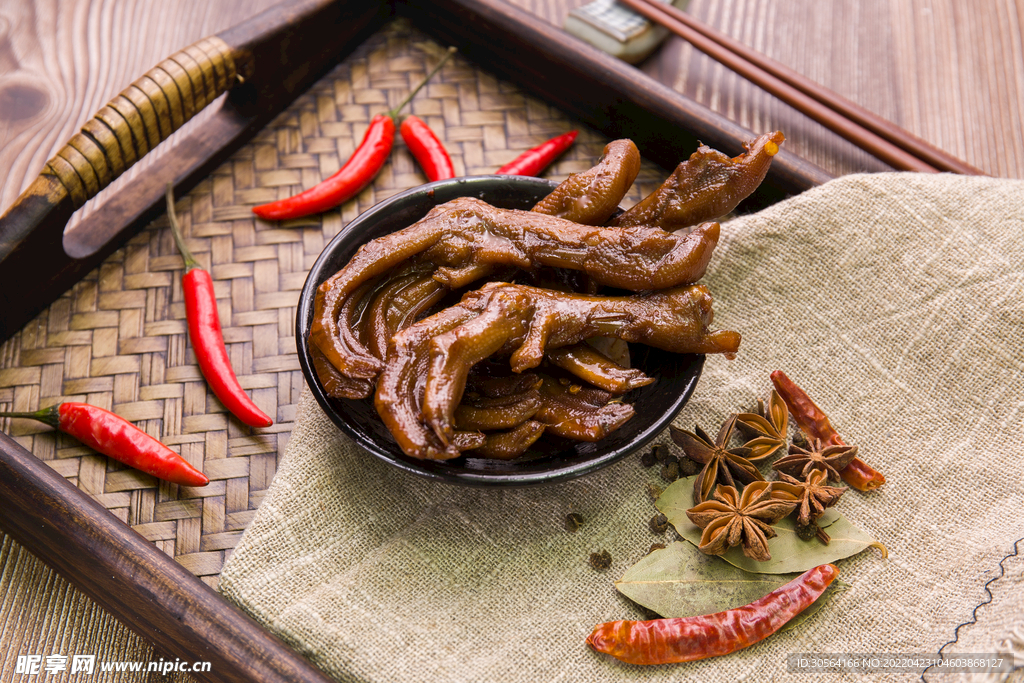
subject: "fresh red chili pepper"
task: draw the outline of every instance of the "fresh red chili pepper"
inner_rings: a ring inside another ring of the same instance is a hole
[[[136,469],[173,483],[195,487],[206,486],[210,481],[204,474],[166,446],[118,415],[95,406],[77,402],[65,402],[51,407],[28,413],[0,413],[0,417],[15,417],[33,419],[43,422],[77,439],[94,450]]]
[[[772,382],[789,409],[798,425],[811,440],[818,439],[824,444],[837,445],[847,445],[832,426],[827,416],[809,397],[806,393],[781,371],[776,370],[770,375]],[[876,489],[886,482],[884,475],[873,468],[860,458],[856,457],[839,473],[845,482],[858,490],[865,491]]]
[[[254,427],[268,427],[274,422],[254,404],[239,384],[231,365],[223,339],[211,275],[199,266],[184,243],[174,207],[173,186],[168,184],[166,196],[168,217],[173,236],[185,263],[185,273],[182,278],[182,282],[189,333],[200,369],[214,394],[229,411],[245,424]]]
[[[425,122],[414,115],[410,115],[403,120],[400,128],[400,132],[407,147],[420,165],[429,181],[455,178],[454,168],[449,155],[443,144]]]
[[[597,625],[586,641],[592,648],[631,664],[661,664],[693,661],[727,654],[756,643],[773,634],[817,599],[839,574],[835,565],[825,564],[812,569],[760,599],[742,607],[702,616],[644,621],[616,621]]]
[[[323,212],[335,207],[354,196],[373,180],[386,162],[393,145],[395,126],[391,112],[374,115],[362,141],[353,154],[337,173],[311,188],[291,197],[255,207],[252,211],[262,219],[281,221]]]
[[[525,152],[512,161],[498,169],[497,174],[535,176],[542,171],[571,146],[578,134],[577,129],[551,139]]]
[[[443,65],[455,51],[455,47],[450,47],[443,58],[397,107],[385,113],[374,116],[362,141],[354,153],[338,172],[310,189],[288,198],[254,207],[253,212],[261,218],[268,220],[284,220],[302,217],[331,209],[354,196],[370,183],[383,167],[391,151],[394,142],[395,126],[394,118]]]

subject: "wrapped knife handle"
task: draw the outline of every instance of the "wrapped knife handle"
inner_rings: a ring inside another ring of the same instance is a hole
[[[231,48],[220,38],[213,35],[175,53],[144,74],[97,112],[46,165],[41,174],[57,178],[76,210],[234,84],[237,73]]]
[[[237,53],[222,39],[213,35],[171,55],[136,80],[96,113],[51,159],[0,220],[0,342],[8,338],[35,313],[65,290],[76,278],[71,275],[93,262],[65,252],[64,229],[73,213],[214,100],[235,84],[239,69]],[[27,293],[22,289],[26,282],[33,283]]]

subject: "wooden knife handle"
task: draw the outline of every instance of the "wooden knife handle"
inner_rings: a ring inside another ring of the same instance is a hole
[[[232,49],[220,38],[213,36],[201,40],[173,54],[136,80],[96,113],[45,166],[40,175],[57,179],[76,209],[93,197],[215,99],[234,85],[237,74]]]

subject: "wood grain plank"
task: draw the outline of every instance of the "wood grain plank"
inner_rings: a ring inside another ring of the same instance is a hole
[[[0,207],[7,208],[43,166],[46,160],[68,140],[89,117],[144,72],[181,47],[234,25],[275,4],[274,0],[252,0],[243,4],[226,0],[183,0],[171,3],[127,2],[104,0],[36,0],[0,4],[0,101],[17,103],[13,108],[0,105],[0,167],[11,170],[0,180]]]
[[[687,10],[698,18],[995,176],[1024,178],[1024,55],[1021,47],[1023,4],[1018,0],[966,4],[955,0],[872,0],[829,2],[810,0],[691,0]],[[641,67],[649,75],[745,127],[758,131],[779,128],[788,134],[786,148],[835,174],[885,170],[885,165],[730,72],[674,36]],[[582,0],[508,0],[558,26],[571,8],[586,4]]]

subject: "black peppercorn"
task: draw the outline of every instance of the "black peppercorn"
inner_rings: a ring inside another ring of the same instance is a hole
[[[796,529],[796,533],[799,538],[804,541],[809,541],[815,538],[817,533],[817,524],[812,521],[811,523],[804,525],[797,525]]]
[[[649,528],[654,533],[664,533],[668,527],[668,521],[665,515],[660,513],[649,519]]]
[[[679,478],[680,471],[679,462],[670,462],[663,465],[660,472],[661,478],[666,481],[672,482]]]
[[[602,550],[598,552],[591,553],[588,560],[591,567],[597,570],[601,570],[608,569],[612,563],[612,559],[610,553],[606,550]]]
[[[702,465],[701,465],[688,457],[679,458],[679,475],[683,477],[692,476],[698,473],[702,469]]]
[[[567,531],[575,533],[584,522],[582,515],[574,512],[566,514],[564,525]]]

